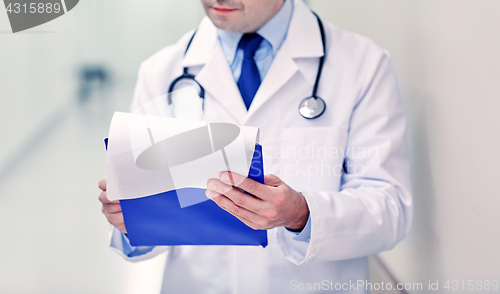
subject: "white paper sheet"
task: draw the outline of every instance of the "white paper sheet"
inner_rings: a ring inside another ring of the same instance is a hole
[[[168,191],[186,188],[197,188],[206,189],[206,181],[211,178],[217,178],[220,172],[227,170],[243,175],[248,174],[252,157],[258,137],[258,128],[241,126],[225,123],[209,123],[201,121],[180,119],[140,114],[141,110],[134,113],[127,113],[115,112],[111,123],[108,142],[107,161],[108,176],[107,181],[107,197],[111,200],[131,199],[149,196]],[[209,199],[180,199],[189,196],[185,193],[177,193],[182,207],[192,205]]]

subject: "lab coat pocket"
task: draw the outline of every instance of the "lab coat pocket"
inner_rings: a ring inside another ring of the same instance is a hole
[[[299,191],[338,191],[340,186],[340,181],[343,170],[343,164],[346,146],[347,136],[347,126],[341,126],[337,127],[318,127],[296,128],[286,128],[282,134],[278,150],[276,150],[275,156],[279,165],[273,168],[273,172],[285,181],[291,187]]]

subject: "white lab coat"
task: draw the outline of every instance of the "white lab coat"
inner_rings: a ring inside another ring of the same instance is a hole
[[[264,148],[265,172],[278,174],[286,183],[303,194],[309,207],[312,224],[310,243],[293,240],[293,234],[281,227],[268,231],[269,244],[266,248],[238,246],[193,246],[157,247],[150,253],[129,259],[134,260],[147,259],[165,250],[169,251],[162,291],[166,293],[283,293],[290,292],[301,293],[300,289],[314,283],[343,286],[345,293],[366,293],[365,288],[353,288],[352,283],[367,279],[367,256],[393,248],[408,232],[412,223],[413,207],[410,190],[409,160],[405,143],[405,120],[396,77],[389,55],[366,38],[344,31],[325,21],[327,55],[317,94],[327,103],[326,112],[318,119],[308,120],[300,116],[298,107],[301,100],[311,95],[320,57],[323,51],[317,20],[304,3],[297,0],[286,39],[278,52],[247,113],[226,58],[222,52],[214,25],[205,16],[187,53],[183,58],[186,46],[193,32],[185,34],[177,44],[164,48],[141,65],[132,108],[165,94],[171,81],[182,73],[182,67],[187,67],[206,91],[204,119],[211,122],[226,122],[259,127],[261,131],[260,142]],[[347,173],[341,173],[344,160],[347,167]],[[119,242],[115,229],[113,242]]]

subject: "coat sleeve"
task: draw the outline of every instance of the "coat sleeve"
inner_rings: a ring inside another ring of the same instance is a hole
[[[291,254],[294,245],[282,238],[283,228],[278,229],[278,240],[287,258],[296,264],[350,259],[374,254],[393,248],[408,232],[411,226],[413,214],[413,206],[411,193],[409,157],[405,140],[405,130],[406,122],[394,67],[388,54],[384,53],[380,59],[372,76],[367,82],[368,86],[353,109],[349,126],[347,146],[352,149],[348,149],[343,159],[346,171],[342,174],[340,191],[301,191],[305,197],[310,210],[311,222],[311,237],[305,255]],[[355,151],[360,148],[365,151],[364,156]]]
[[[170,249],[170,246],[142,246],[136,247],[131,245],[127,237],[117,229],[111,225],[110,240],[110,247],[121,256],[127,260],[135,262],[149,259],[154,257]]]
[[[144,63],[140,67],[134,93],[133,99],[131,105],[130,111],[133,112],[148,101],[155,98],[151,92],[151,86],[147,76]]]

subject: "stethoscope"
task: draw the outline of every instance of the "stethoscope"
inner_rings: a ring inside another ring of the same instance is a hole
[[[320,30],[323,49],[323,56],[321,56],[315,82],[311,96],[303,99],[299,105],[299,112],[305,119],[314,119],[319,117],[325,112],[326,104],[324,100],[317,95],[317,91],[324,63],[326,53],[325,36],[324,28],[322,22],[318,16],[313,12],[317,19]],[[172,93],[177,83],[182,80],[186,79],[194,81],[199,86],[199,96],[204,102],[205,94],[205,89],[196,80],[194,75],[188,73],[188,67],[183,67],[183,74],[172,81],[169,87],[167,95],[168,105],[172,104]],[[197,31],[195,31],[190,40],[183,55],[186,54]],[[202,104],[202,111],[203,109],[203,103]]]

